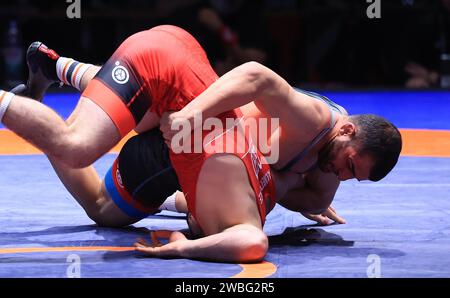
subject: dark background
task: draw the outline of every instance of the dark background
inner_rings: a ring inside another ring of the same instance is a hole
[[[450,31],[450,0],[381,0],[381,19],[369,19],[365,11],[370,4],[365,0],[224,0],[129,0],[125,1],[81,0],[81,19],[69,19],[65,13],[69,4],[64,0],[47,1],[21,0],[16,1],[1,1],[0,6],[0,86],[7,88],[18,80],[26,78],[26,65],[24,57],[27,46],[33,41],[40,40],[56,50],[62,55],[82,61],[100,64],[104,63],[124,39],[135,32],[162,24],[173,24],[185,28],[197,38],[205,49],[212,63],[219,73],[227,69],[222,62],[229,60],[228,67],[239,64],[246,59],[231,59],[229,49],[221,40],[218,34],[199,21],[199,11],[208,6],[239,38],[238,46],[244,49],[255,49],[264,56],[261,62],[275,70],[293,85],[320,88],[439,88],[442,71],[441,54],[450,51],[445,45]]]

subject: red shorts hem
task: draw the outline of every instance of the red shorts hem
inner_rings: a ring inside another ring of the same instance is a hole
[[[114,93],[111,89],[98,79],[93,79],[88,85],[84,92],[83,92],[82,96],[88,98],[97,104],[101,108],[105,111],[105,112],[112,120],[119,131],[121,137],[126,136],[131,130],[135,128],[136,124],[132,114],[127,107],[123,102],[119,96]]]

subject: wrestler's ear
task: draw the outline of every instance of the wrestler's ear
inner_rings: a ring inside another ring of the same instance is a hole
[[[355,135],[356,131],[356,127],[354,123],[350,122],[345,122],[341,127],[339,130],[339,135],[344,136],[352,137]]]

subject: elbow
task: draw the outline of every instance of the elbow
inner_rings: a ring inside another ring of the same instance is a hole
[[[245,63],[238,67],[243,70],[250,75],[261,75],[265,68],[266,67],[259,63],[254,61],[250,61]]]
[[[248,238],[246,243],[242,246],[241,255],[239,258],[241,263],[255,263],[263,261],[263,260],[266,255],[269,248],[269,244],[268,237],[263,233],[259,233]]]
[[[254,244],[253,246],[248,249],[250,253],[248,257],[245,261],[248,262],[254,263],[263,261],[268,251],[269,246],[267,237],[265,237],[265,239],[259,242]]]
[[[257,82],[264,81],[266,70],[265,66],[257,62],[253,61],[242,64],[239,68],[240,70],[246,78],[247,79],[253,82]]]
[[[268,72],[266,67],[261,64],[257,62],[252,61],[241,65],[239,68],[239,71],[242,76],[247,84],[254,87],[254,92],[255,94],[269,87],[271,83],[271,77]]]

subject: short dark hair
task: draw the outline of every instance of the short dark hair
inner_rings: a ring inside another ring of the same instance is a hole
[[[369,180],[374,181],[378,181],[382,179],[393,169],[397,162],[402,148],[402,138],[398,129],[390,122],[384,118],[373,114],[364,114],[360,115],[354,115],[349,117],[349,121],[356,125],[356,130],[354,141],[356,142],[362,155],[367,154],[374,159],[374,164],[370,172]]]

